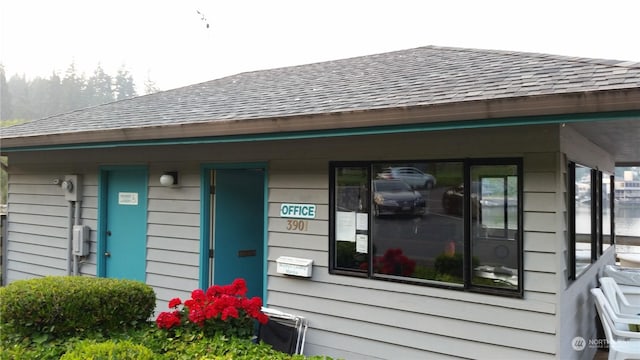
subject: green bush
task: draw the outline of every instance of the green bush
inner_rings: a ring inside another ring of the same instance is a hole
[[[136,326],[147,321],[151,316],[155,307],[155,294],[152,288],[140,282],[129,280],[83,277],[52,276],[42,278],[16,281],[0,289],[0,326],[5,337],[12,334],[31,338],[35,342],[43,342],[50,338],[69,336],[77,336],[85,332],[94,332],[98,330],[104,334]]]
[[[132,343],[131,341],[108,341],[100,343],[96,343],[90,340],[86,340],[78,343],[74,348],[63,355],[59,360],[110,360],[114,359],[123,360],[149,360],[154,358],[153,352],[149,349],[142,345]]]
[[[262,343],[256,344],[249,340],[235,337],[229,337],[219,334],[212,337],[190,333],[185,333],[174,338],[165,338],[162,345],[149,338],[143,339],[139,342],[146,346],[153,349],[159,359],[183,359],[187,360],[192,359],[206,360],[219,359],[248,360],[260,359],[281,360],[299,360],[306,359],[313,360],[330,359],[323,356],[318,356],[306,357],[302,355],[291,355],[274,350],[270,345]],[[162,350],[158,349],[162,346]]]
[[[108,339],[91,333],[86,339],[72,338],[53,340],[38,344],[34,343],[27,344],[19,343],[0,343],[0,360],[30,360],[34,359],[47,360],[58,360],[66,353],[72,353],[74,357],[79,350],[85,349],[91,344],[101,343],[109,340],[115,343],[127,341],[133,344],[142,345],[153,353],[153,359],[162,360],[197,360],[218,359],[249,360],[259,359],[282,360],[332,360],[328,357],[318,356],[289,355],[275,350],[269,345],[262,343],[257,345],[249,340],[218,335],[211,338],[200,334],[177,332],[174,337],[167,338],[166,333],[163,329],[158,329],[155,323],[149,322],[144,326],[119,333],[111,333]],[[87,356],[80,358],[85,359],[92,359]],[[72,357],[65,360],[75,359]]]
[[[443,274],[448,274],[453,276],[462,278],[463,274],[463,257],[461,253],[457,253],[453,255],[442,254],[437,257],[435,261],[434,267],[437,272]]]

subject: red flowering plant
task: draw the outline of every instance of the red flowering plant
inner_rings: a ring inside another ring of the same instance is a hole
[[[254,332],[255,320],[264,325],[268,320],[267,315],[262,312],[262,300],[258,297],[246,298],[247,289],[245,279],[237,278],[229,285],[222,286],[214,285],[208,288],[206,292],[201,289],[194,290],[191,294],[191,298],[183,302],[178,298],[174,298],[169,302],[168,307],[174,310],[158,314],[156,321],[158,327],[169,330],[180,328],[203,331],[204,335],[211,336],[220,333],[224,335],[245,338],[250,338]]]
[[[401,249],[394,249],[390,248],[385,252],[383,256],[376,257],[374,260],[374,269],[377,273],[393,275],[406,276],[410,276],[414,273],[416,265],[415,261],[410,259],[405,255],[403,254]]]

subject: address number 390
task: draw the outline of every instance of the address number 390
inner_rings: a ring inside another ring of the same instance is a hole
[[[287,220],[287,230],[292,231],[298,231],[303,232],[307,231],[308,227],[308,222],[304,220]]]

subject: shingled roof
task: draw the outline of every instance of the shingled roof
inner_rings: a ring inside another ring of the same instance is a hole
[[[305,65],[249,72],[176,89],[78,110],[3,129],[1,136],[4,141],[12,139],[78,133],[90,133],[114,130],[185,126],[197,124],[225,124],[226,133],[234,133],[229,129],[243,122],[258,119],[296,118],[300,122],[309,122],[308,118],[316,115],[341,114],[422,107],[538,97],[563,96],[573,94],[590,94],[606,91],[637,91],[640,87],[640,63],[505,51],[469,49],[428,46],[412,49]],[[308,129],[313,129],[313,124],[307,124]],[[349,118],[340,118],[345,123]]]

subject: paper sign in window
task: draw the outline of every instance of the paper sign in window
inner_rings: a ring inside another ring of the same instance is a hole
[[[357,234],[356,237],[356,252],[361,253],[368,253],[368,235],[364,234]]]
[[[355,234],[356,235],[356,212],[342,212],[338,211],[336,214],[336,241],[345,241],[356,242]]]
[[[368,214],[366,213],[357,213],[356,222],[356,229],[360,231],[368,231]]]

